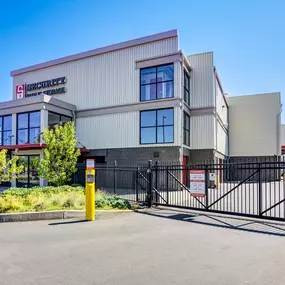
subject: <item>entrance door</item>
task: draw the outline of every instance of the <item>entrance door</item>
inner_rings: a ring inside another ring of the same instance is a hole
[[[41,185],[40,184],[40,179],[39,181],[38,170],[37,172],[40,156],[38,155],[27,155],[25,156],[19,156],[19,160],[18,163],[24,166],[24,170],[23,171],[19,176],[17,180],[17,187],[23,187],[27,188],[37,186]]]

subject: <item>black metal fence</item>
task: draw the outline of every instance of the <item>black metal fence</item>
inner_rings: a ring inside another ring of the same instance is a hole
[[[96,164],[96,188],[107,192],[116,194],[125,199],[136,202],[146,204],[149,206],[156,205],[160,205],[185,208],[231,214],[266,218],[273,219],[285,220],[285,182],[282,175],[285,171],[285,162],[279,158],[269,160],[264,158],[261,160],[255,160],[243,162],[235,162],[220,160],[218,164],[214,161],[202,161],[204,162],[188,165],[180,165],[176,162],[168,163],[159,163],[159,162],[133,166],[124,166]],[[190,180],[190,174],[191,170],[201,170],[205,178],[203,184],[205,195],[202,197],[195,196],[191,188],[193,184]],[[81,167],[78,172],[76,177],[85,177],[85,168]]]

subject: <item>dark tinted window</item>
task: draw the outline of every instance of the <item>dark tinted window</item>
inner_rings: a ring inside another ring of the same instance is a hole
[[[159,99],[170,98],[174,97],[174,66],[175,65],[171,64],[166,65],[141,69],[140,74],[140,80],[141,96],[140,101],[146,101]]]
[[[141,111],[141,115],[140,122],[141,122],[140,129],[140,143],[143,144],[166,143],[174,143],[174,112],[173,107],[169,109],[164,109],[145,111]]]

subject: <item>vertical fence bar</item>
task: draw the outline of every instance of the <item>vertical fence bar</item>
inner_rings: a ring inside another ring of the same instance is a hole
[[[259,216],[261,216],[262,210],[262,182],[261,177],[262,179],[261,174],[261,163],[259,163],[259,196],[258,194],[259,198],[259,202],[258,211]]]
[[[136,198],[136,202],[140,201],[139,200],[139,192],[138,188],[139,186],[138,184],[139,168],[138,166],[135,172],[135,186]]]
[[[153,161],[149,160],[148,165],[148,170],[147,168],[148,176],[148,183],[147,204],[148,208],[151,208],[153,203],[153,187],[152,170],[152,162]]]
[[[166,186],[167,196],[166,199],[168,205],[169,203],[169,188],[168,173],[168,166],[166,166]]]
[[[117,163],[115,159],[114,164],[114,169],[113,176],[113,180],[114,186],[113,184],[114,189],[113,187],[114,191],[114,194],[116,194],[116,171]]]
[[[205,168],[205,193],[206,195],[205,200],[205,204],[207,210],[208,208],[209,203],[208,190],[208,181],[209,177],[208,172],[208,165],[206,165]]]
[[[155,164],[155,187],[157,191],[155,195],[155,202],[157,203],[159,202],[158,189],[158,161],[156,161]]]

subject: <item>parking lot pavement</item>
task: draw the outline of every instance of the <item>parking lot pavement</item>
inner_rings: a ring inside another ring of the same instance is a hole
[[[227,217],[219,215],[207,215],[182,210],[164,209],[155,209],[136,213],[122,214],[90,222],[70,221],[47,221],[0,224],[0,284],[22,284],[122,284],[126,285],[147,284],[217,284],[221,285],[246,284],[285,284],[284,266],[285,254],[285,224],[264,222]]]

